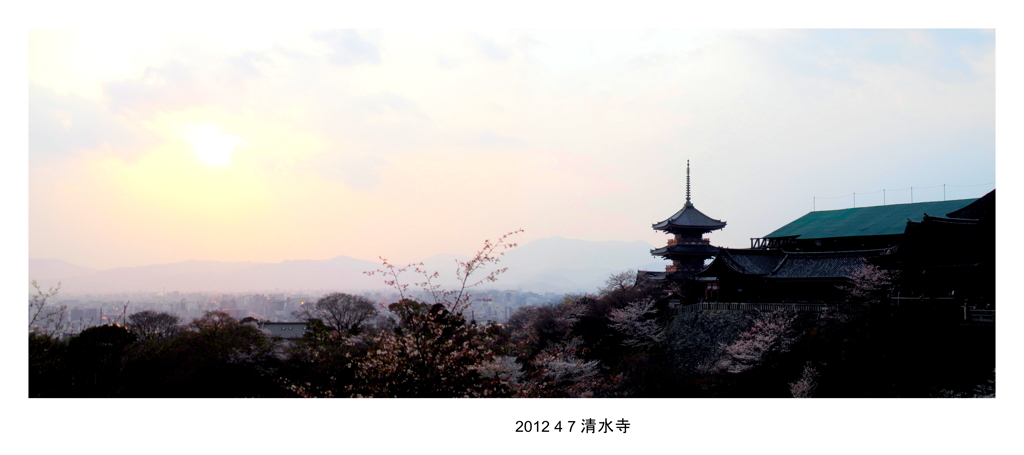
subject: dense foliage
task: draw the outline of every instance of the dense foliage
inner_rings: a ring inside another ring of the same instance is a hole
[[[519,308],[505,324],[478,324],[462,314],[470,302],[471,273],[482,265],[497,263],[504,236],[467,263],[460,263],[461,288],[449,293],[431,284],[436,275],[414,269],[425,278],[419,285],[435,300],[428,303],[405,299],[383,306],[356,295],[330,294],[296,314],[309,324],[303,339],[277,340],[250,318],[238,321],[223,312],[209,312],[185,325],[172,315],[148,311],[132,314],[123,325],[94,326],[67,340],[58,339],[44,321],[59,322],[59,312],[50,311],[46,302],[55,291],[39,292],[30,302],[30,397],[830,397],[994,396],[994,331],[989,327],[966,327],[941,312],[910,312],[889,306],[882,297],[892,277],[874,268],[862,270],[849,285],[847,304],[820,312],[703,310],[686,312],[670,307],[666,289],[636,282],[634,273],[615,274],[597,294],[569,296],[557,305]],[[402,270],[385,263],[384,276],[402,292]]]

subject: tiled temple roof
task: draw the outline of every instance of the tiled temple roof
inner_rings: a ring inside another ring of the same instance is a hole
[[[722,264],[735,272],[747,275],[766,275],[772,272],[779,264],[783,260],[785,253],[780,250],[759,250],[737,249],[721,249],[719,256],[715,259],[722,261]]]
[[[726,222],[711,218],[697,210],[692,204],[687,203],[683,208],[667,219],[652,226],[654,230],[663,230],[670,231],[674,229],[700,229],[705,231],[709,231],[721,229],[726,226]]]
[[[844,237],[889,235],[903,234],[908,221],[921,221],[926,213],[939,216],[960,210],[978,200],[976,199],[900,204],[811,212],[765,236],[765,238],[777,238],[794,237],[802,240]]]
[[[866,260],[878,257],[889,253],[891,249],[870,250],[833,252],[788,252],[777,267],[766,278],[789,279],[795,278],[804,279],[832,279],[849,278],[857,270],[866,264]]]

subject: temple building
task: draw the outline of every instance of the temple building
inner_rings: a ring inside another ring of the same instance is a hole
[[[669,280],[688,280],[705,268],[705,261],[718,253],[718,248],[710,244],[710,240],[703,237],[707,233],[724,228],[727,222],[711,218],[697,209],[691,202],[690,177],[689,161],[687,161],[686,201],[682,208],[664,221],[652,225],[653,229],[674,235],[665,246],[651,251],[652,255],[659,256],[672,261],[671,265],[667,266],[665,272],[640,271],[640,278],[658,281]]]
[[[850,277],[860,268],[892,253],[892,248],[849,251],[794,252],[777,249],[734,249],[722,248],[719,254],[709,266],[698,274],[696,280],[705,283],[705,300],[735,302],[828,302],[842,300],[844,293],[842,286],[849,284]]]
[[[664,288],[668,298],[686,304],[703,301],[764,303],[837,302],[844,300],[854,277],[874,266],[896,278],[891,298],[894,302],[905,299],[957,302],[967,308],[995,309],[995,190],[980,198],[877,206],[810,212],[761,238],[752,238],[750,248],[722,248],[711,245],[705,234],[725,228],[726,222],[709,217],[697,209],[691,201],[690,168],[687,160],[686,200],[682,208],[664,221],[653,224],[652,228],[672,235],[666,246],[652,250],[651,254],[671,261],[664,272],[640,270],[637,280],[672,285]]]
[[[911,220],[907,221],[904,235],[894,253],[883,265],[900,271],[901,275],[897,289],[901,297],[915,298],[950,297],[979,308],[995,308],[995,262],[996,258],[995,205],[995,192],[993,191],[961,209],[940,216],[924,215],[919,221]]]
[[[762,238],[751,239],[751,249],[722,248],[709,266],[697,274],[696,281],[704,283],[705,300],[740,302],[833,302],[843,299],[842,286],[850,283],[851,276],[868,264],[898,273],[893,299],[910,299],[953,300],[984,308],[994,307],[995,280],[995,190],[981,198],[891,205],[811,212]]]
[[[813,211],[785,225],[762,238],[751,238],[751,248],[784,249],[788,251],[843,251],[887,248],[897,245],[902,239],[908,221],[921,221],[927,214],[938,215],[954,213],[974,203],[979,199],[957,200],[898,204],[823,211]]]

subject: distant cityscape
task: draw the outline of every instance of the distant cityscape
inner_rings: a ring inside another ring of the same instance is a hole
[[[186,293],[171,291],[156,293],[131,293],[84,295],[62,298],[55,296],[53,304],[66,306],[64,317],[67,324],[64,336],[71,336],[91,327],[123,322],[128,316],[147,310],[175,315],[186,323],[210,311],[221,311],[237,319],[251,317],[261,321],[288,322],[301,321],[295,314],[305,305],[313,305],[328,292],[234,293]],[[528,291],[510,290],[484,290],[473,292],[474,302],[466,312],[467,318],[481,322],[504,323],[519,307],[552,305],[562,301],[566,294],[547,292],[542,294]],[[378,291],[350,292],[365,297],[379,304],[383,310],[387,304],[400,301],[398,292]],[[409,296],[418,301],[429,302],[429,296],[421,292],[412,292]]]

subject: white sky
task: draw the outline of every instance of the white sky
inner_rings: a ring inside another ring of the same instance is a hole
[[[29,36],[29,257],[51,257],[98,269],[188,260],[271,261],[347,256],[412,261],[440,253],[469,253],[484,239],[524,227],[523,242],[554,235],[591,240],[666,241],[649,226],[673,214],[684,203],[686,159],[692,160],[693,202],[703,212],[730,224],[710,237],[719,246],[742,247],[812,209],[812,198],[947,184],[981,187],[947,187],[947,198],[977,197],[995,187],[994,32],[981,30],[772,31],[628,30],[326,30],[221,32],[92,29],[69,31],[36,30]],[[214,131],[213,147],[235,144],[215,157],[200,154],[192,131]],[[942,199],[941,187],[915,191],[916,201]],[[818,209],[850,207],[851,197],[817,202]],[[909,191],[886,192],[887,203],[910,201]],[[879,193],[859,196],[858,205],[883,203]]]

